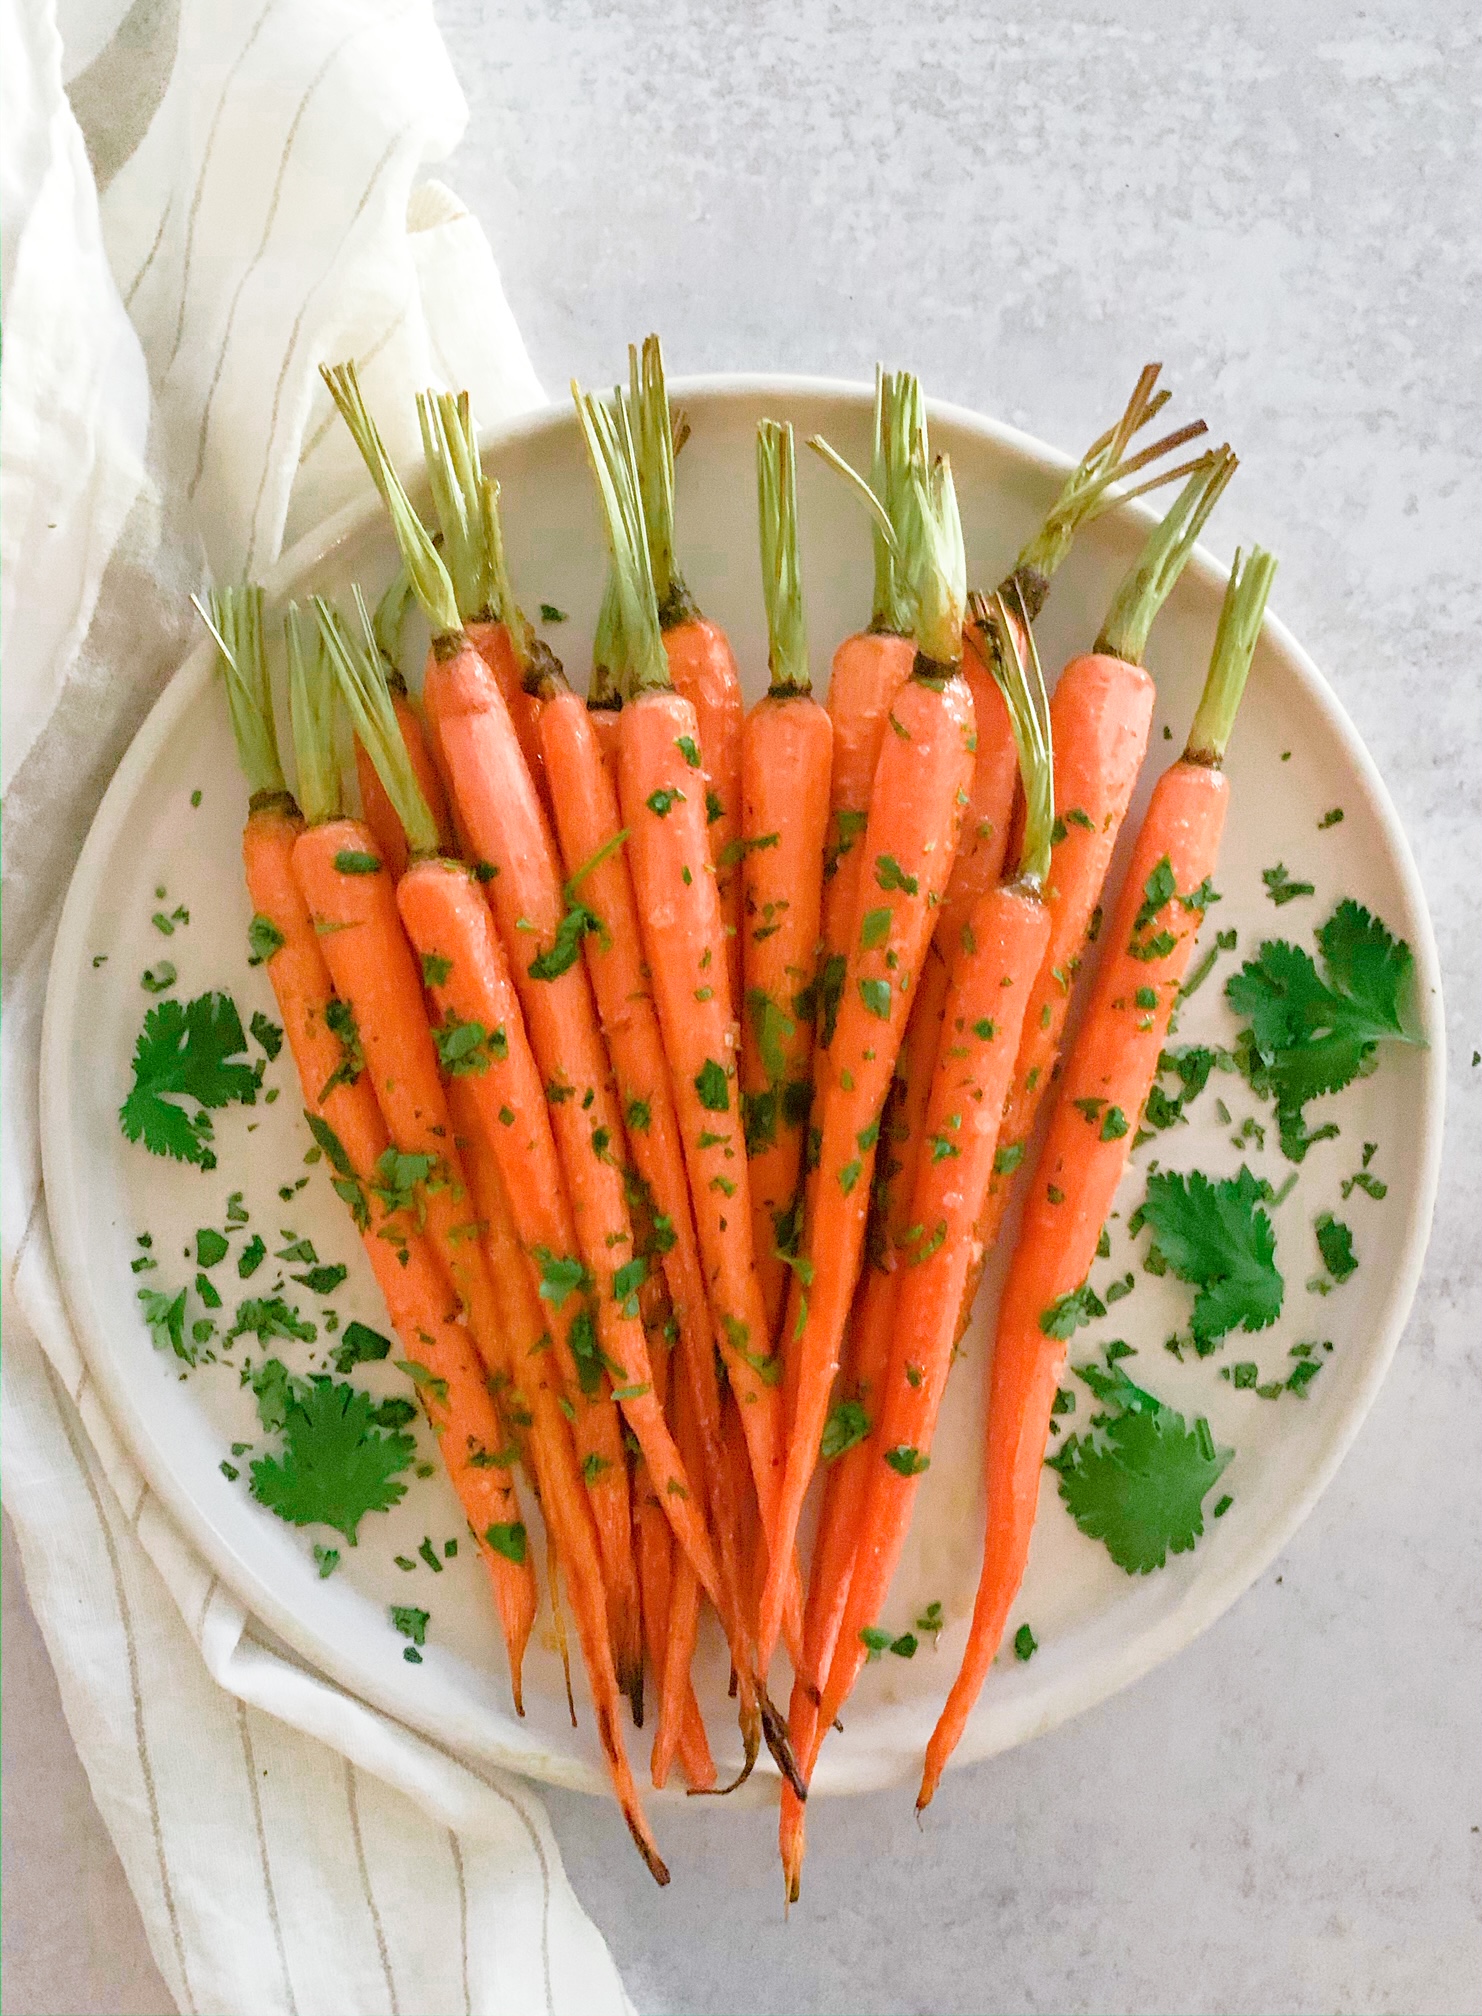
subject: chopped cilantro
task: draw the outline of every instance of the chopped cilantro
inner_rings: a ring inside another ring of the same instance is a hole
[[[413,1645],[420,1647],[424,1645],[426,1628],[430,1620],[429,1612],[420,1608],[400,1606],[390,1606],[390,1617],[396,1631],[411,1641]]]
[[[543,601],[539,604],[539,613],[541,621],[548,624],[560,624],[569,620],[568,613],[551,603]]]
[[[266,1257],[267,1250],[264,1241],[260,1235],[254,1234],[252,1238],[244,1247],[238,1257],[238,1268],[239,1278],[246,1280],[256,1271]]]
[[[1318,830],[1325,830],[1343,822],[1345,815],[1342,807],[1332,807],[1317,822]]]
[[[161,961],[142,972],[140,983],[144,990],[152,994],[163,993],[175,984],[178,976],[176,967],[170,961]]]
[[[858,1400],[845,1400],[833,1408],[825,1424],[820,1443],[820,1456],[826,1462],[831,1462],[864,1440],[870,1429],[870,1419],[863,1405]]]
[[[891,1010],[891,990],[889,981],[875,979],[860,979],[858,983],[859,994],[865,1008],[872,1016],[883,1021],[889,1021]]]
[[[893,912],[887,906],[867,911],[862,921],[860,937],[861,948],[865,950],[876,949],[885,943],[889,936]]]
[[[369,876],[379,873],[383,865],[380,858],[370,853],[356,850],[339,850],[334,857],[334,870],[340,874],[354,876]]]
[[[450,1077],[481,1075],[488,1070],[492,1061],[501,1061],[508,1057],[508,1039],[502,1024],[491,1031],[479,1022],[460,1020],[450,1009],[432,1031],[441,1069]]]
[[[248,929],[249,965],[258,965],[271,958],[285,944],[285,939],[272,920],[262,913],[256,913],[250,921]]]
[[[1282,1311],[1284,1281],[1275,1264],[1275,1236],[1268,1213],[1261,1207],[1267,1189],[1243,1164],[1237,1178],[1214,1181],[1197,1171],[1184,1175],[1166,1171],[1150,1174],[1140,1216],[1155,1230],[1158,1249],[1178,1278],[1199,1288],[1190,1318],[1194,1341],[1202,1356],[1236,1326],[1250,1332],[1268,1327]]]
[[[1062,1297],[1040,1316],[1040,1328],[1043,1334],[1062,1342],[1067,1341],[1077,1329],[1106,1315],[1105,1306],[1088,1282]]]
[[[291,1277],[297,1284],[306,1286],[316,1296],[329,1296],[345,1281],[348,1270],[343,1263],[315,1267],[304,1274],[295,1275]]]
[[[683,735],[675,739],[675,746],[684,757],[689,767],[696,769],[701,768],[701,754],[693,738],[688,735]]]
[[[539,1296],[559,1311],[572,1292],[584,1290],[591,1285],[591,1278],[581,1260],[574,1256],[558,1256],[545,1247],[538,1247],[533,1250],[541,1272]]]
[[[1013,1173],[1023,1161],[1025,1150],[1023,1143],[1010,1143],[999,1147],[995,1152],[993,1168],[996,1175],[1007,1175]]]
[[[213,1228],[199,1228],[195,1235],[197,1265],[204,1268],[214,1267],[229,1251],[228,1241],[225,1236]]]
[[[1314,884],[1293,879],[1289,875],[1284,863],[1278,862],[1274,868],[1262,871],[1261,879],[1271,900],[1277,907],[1281,907],[1293,900],[1316,893]]]
[[[909,896],[916,896],[919,892],[919,882],[916,876],[905,872],[894,856],[887,854],[878,855],[875,865],[875,879],[879,887],[884,891],[898,890]]]
[[[209,1111],[235,1102],[255,1104],[260,1069],[244,1061],[246,1042],[236,1006],[226,993],[207,993],[186,1004],[171,1000],[160,1003],[147,1012],[133,1055],[133,1085],[118,1114],[126,1139],[143,1143],[150,1152],[210,1170],[216,1166]]]
[[[908,1478],[922,1474],[930,1467],[930,1458],[913,1446],[902,1444],[883,1452],[885,1463],[900,1476]]]
[[[247,1299],[239,1304],[233,1326],[227,1335],[232,1338],[249,1332],[264,1342],[272,1338],[283,1338],[311,1342],[317,1337],[317,1325],[299,1316],[298,1312],[281,1297]]]
[[[1014,1636],[1013,1647],[1016,1660],[1027,1663],[1038,1649],[1038,1643],[1030,1626],[1026,1623],[1019,1626]]]
[[[1328,1212],[1323,1212],[1315,1220],[1315,1236],[1325,1267],[1334,1280],[1340,1283],[1346,1281],[1357,1269],[1358,1261],[1353,1249],[1352,1233],[1348,1226]]]
[[[501,1524],[491,1524],[485,1530],[484,1539],[493,1550],[516,1565],[523,1565],[527,1556],[527,1530],[521,1521]]]
[[[314,1543],[313,1548],[313,1557],[316,1562],[320,1579],[327,1579],[339,1564],[341,1557],[338,1549]]]
[[[693,1081],[702,1107],[707,1111],[723,1113],[730,1111],[729,1093],[726,1073],[722,1066],[708,1058]]]
[[[654,790],[644,802],[657,817],[666,818],[676,802],[684,802],[684,793],[674,787],[662,787]]]
[[[254,1011],[250,1021],[250,1033],[264,1051],[269,1061],[275,1060],[280,1053],[284,1037],[284,1029],[260,1011]]]
[[[584,905],[577,903],[571,905],[561,919],[551,945],[532,960],[527,972],[532,979],[551,981],[566,973],[576,963],[582,939],[588,934],[601,932],[601,923],[597,915]]]
[[[182,1289],[173,1297],[163,1291],[142,1288],[136,1291],[156,1349],[168,1349],[185,1364],[194,1366],[197,1360],[196,1349],[185,1339],[184,1324],[186,1308],[186,1290]]]
[[[434,954],[423,954],[421,958],[421,967],[424,985],[430,988],[444,985],[451,975],[453,962],[449,958]]]
[[[342,1374],[347,1373],[355,1364],[382,1361],[390,1355],[391,1343],[385,1336],[357,1320],[352,1320],[345,1328],[332,1353],[335,1369]]]

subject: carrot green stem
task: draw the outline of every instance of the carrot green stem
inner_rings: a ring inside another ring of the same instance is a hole
[[[1162,521],[1152,531],[1137,562],[1119,585],[1094,650],[1140,665],[1152,623],[1180,577],[1202,529],[1237,467],[1237,459],[1226,443],[1203,458]]]
[[[774,698],[811,693],[799,550],[794,436],[791,425],[763,419],[757,429],[757,472],[763,589],[768,628],[770,691]]]
[[[252,799],[285,793],[286,785],[278,753],[262,626],[263,590],[252,583],[213,591],[206,605],[193,595],[192,603],[216,642],[240,762]]]
[[[1272,554],[1254,547],[1243,569],[1239,549],[1233,562],[1220,615],[1209,671],[1185,752],[1185,760],[1214,768],[1221,765],[1247,680],[1277,564]]]
[[[341,815],[343,803],[340,772],[335,750],[336,697],[334,679],[318,628],[294,602],[285,610],[284,625],[289,677],[290,712],[298,774],[298,799],[308,824],[315,827]]]
[[[1205,431],[1204,421],[1192,422],[1135,454],[1126,453],[1132,440],[1169,401],[1169,391],[1154,391],[1161,365],[1146,365],[1116,426],[1094,443],[1067,479],[1049,513],[1019,555],[1012,573],[1020,582],[1031,621],[1039,614],[1050,580],[1069,551],[1078,529],[1126,499],[1126,493],[1114,489],[1127,477]],[[1162,485],[1189,471],[1166,471],[1152,479],[1152,485]]]
[[[392,526],[413,590],[431,625],[434,642],[461,636],[462,625],[453,584],[431,538],[414,509],[390,461],[360,392],[353,363],[321,368],[321,374],[387,506]]]
[[[1049,873],[1054,822],[1053,751],[1050,710],[1043,675],[1024,597],[1015,582],[1008,590],[1018,622],[1012,620],[1003,591],[996,591],[989,603],[973,612],[981,623],[990,618],[1001,648],[993,654],[991,669],[1008,707],[1024,790],[1025,814],[1017,881],[1040,892]],[[1027,667],[1019,645],[1021,635],[1025,641]]]
[[[927,465],[924,429],[902,479],[897,512],[820,436],[810,437],[807,445],[851,484],[873,518],[879,535],[893,554],[902,590],[912,612],[909,627],[898,634],[913,634],[919,656],[939,666],[955,666],[961,658],[961,633],[967,596],[964,540],[949,460],[942,455]]]
[[[616,708],[622,705],[622,680],[626,660],[621,621],[621,605],[614,576],[610,567],[596,623],[592,651],[592,674],[589,686],[588,705],[595,708]]]
[[[332,605],[318,595],[313,599],[324,652],[359,739],[369,756],[406,834],[409,851],[417,860],[438,854],[438,829],[420,788],[406,750],[365,603],[357,586],[354,591],[362,637],[353,637]]]
[[[696,607],[677,567],[674,552],[675,443],[659,337],[650,333],[639,350],[630,345],[630,402],[650,567],[663,630],[672,629],[696,617]]]
[[[924,407],[918,379],[909,372],[886,373],[877,365],[871,476],[871,488],[881,500],[899,541],[909,470],[916,459],[925,461],[927,453]],[[874,583],[871,630],[880,634],[911,635],[913,606],[897,560],[897,551],[878,523],[873,527]]]
[[[425,463],[442,540],[441,555],[454,589],[460,615],[465,622],[489,617],[492,591],[479,490],[482,474],[476,455],[471,455],[458,398],[425,390],[417,395],[417,409]]]
[[[603,510],[611,560],[611,587],[617,604],[623,688],[630,693],[669,690],[671,685],[650,558],[638,464],[626,403],[619,392],[609,405],[583,393],[573,379],[572,391]]]
[[[405,681],[400,668],[401,639],[406,617],[413,597],[411,583],[406,567],[402,565],[378,601],[374,613],[373,622],[377,644],[394,692],[405,691]]]

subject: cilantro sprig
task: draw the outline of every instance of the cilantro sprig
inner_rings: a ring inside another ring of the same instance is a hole
[[[1191,1551],[1204,1531],[1202,1504],[1235,1453],[1215,1444],[1206,1419],[1200,1415],[1190,1428],[1184,1417],[1131,1380],[1115,1363],[1109,1370],[1095,1365],[1074,1368],[1101,1404],[1086,1432],[1072,1436],[1046,1463],[1059,1474],[1059,1494],[1082,1532],[1104,1543],[1113,1560],[1128,1574],[1147,1574],[1166,1565],[1168,1555]]]
[[[1196,1350],[1204,1356],[1233,1328],[1254,1332],[1269,1326],[1281,1312],[1285,1283],[1275,1263],[1275,1233],[1265,1208],[1268,1190],[1243,1164],[1236,1178],[1214,1180],[1196,1170],[1187,1175],[1162,1170],[1150,1176],[1139,1216],[1152,1227],[1159,1252],[1179,1279],[1199,1289],[1190,1318]]]
[[[406,1485],[398,1477],[416,1458],[415,1438],[395,1430],[388,1432],[375,1425],[376,1404],[365,1391],[322,1374],[298,1380],[275,1358],[260,1368],[253,1378],[263,1430],[283,1436],[281,1451],[252,1462],[250,1487],[253,1497],[292,1525],[330,1525],[355,1546],[360,1521],[369,1511],[388,1511],[405,1496]]]
[[[1268,941],[1225,985],[1228,1003],[1247,1023],[1238,1048],[1255,1091],[1275,1098],[1281,1146],[1289,1160],[1300,1162],[1313,1142],[1337,1131],[1330,1126],[1308,1132],[1303,1111],[1310,1100],[1337,1091],[1375,1070],[1380,1042],[1424,1043],[1408,1022],[1404,1008],[1414,961],[1408,944],[1393,937],[1382,922],[1357,902],[1345,899],[1316,933],[1323,972],[1305,949],[1281,940]]]
[[[173,999],[161,1001],[147,1012],[134,1050],[132,1088],[119,1110],[120,1125],[126,1138],[156,1154],[210,1170],[216,1167],[210,1112],[234,1103],[255,1104],[262,1068],[245,1060],[247,1043],[238,1012],[230,995],[211,991],[185,1004]]]

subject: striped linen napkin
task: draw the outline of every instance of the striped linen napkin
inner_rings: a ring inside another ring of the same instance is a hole
[[[604,1942],[576,1904],[540,1803],[521,1782],[465,1761],[354,1700],[278,1648],[198,1558],[139,1475],[92,1386],[60,1292],[41,1177],[37,1108],[40,1023],[51,940],[77,849],[113,767],[186,645],[185,589],[268,567],[283,546],[354,495],[363,475],[316,379],[318,362],[353,354],[377,411],[404,419],[392,453],[411,452],[410,390],[428,381],[469,386],[487,423],[542,401],[481,230],[438,183],[417,179],[460,136],[467,112],[426,0],[187,0],[142,11],[114,38],[105,0],[71,0],[72,75],[51,0],[0,0],[0,182],[5,318],[0,434],[6,944],[3,1007],[3,1482],[33,1605],[54,1662],[70,1727],[142,1913],[154,1956],[181,2010],[293,2016],[475,2012],[593,2016],[630,2009]],[[156,35],[153,62],[140,58],[139,20]],[[95,107],[85,141],[72,104]]]

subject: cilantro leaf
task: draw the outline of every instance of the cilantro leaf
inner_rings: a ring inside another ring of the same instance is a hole
[[[426,1627],[430,1620],[430,1614],[426,1609],[410,1606],[390,1606],[390,1619],[396,1631],[410,1640],[413,1645],[420,1647],[425,1644]]]
[[[251,1034],[264,1051],[269,1061],[275,1060],[280,1053],[284,1037],[284,1029],[261,1011],[255,1011],[251,1017],[250,1026]]]
[[[1226,983],[1226,999],[1249,1026],[1241,1041],[1252,1086],[1260,1094],[1275,1096],[1283,1152],[1293,1161],[1302,1161],[1308,1147],[1328,1130],[1308,1133],[1302,1111],[1308,1100],[1339,1090],[1376,1067],[1378,1043],[1387,1039],[1417,1044],[1423,1040],[1407,1026],[1402,1007],[1413,964],[1411,950],[1360,904],[1345,899],[1316,934],[1327,976],[1324,980],[1309,952],[1285,941],[1269,941]]]
[[[348,1372],[356,1363],[381,1361],[388,1357],[391,1349],[390,1339],[357,1320],[352,1320],[345,1328],[333,1351],[334,1368],[342,1374]]]
[[[196,1365],[198,1355],[193,1343],[188,1343],[183,1332],[186,1307],[186,1290],[182,1289],[173,1298],[166,1292],[141,1287],[137,1294],[156,1349],[170,1349],[178,1359],[190,1366]]]
[[[1196,1170],[1187,1176],[1162,1170],[1150,1176],[1141,1214],[1154,1230],[1158,1249],[1179,1279],[1199,1288],[1190,1319],[1194,1340],[1202,1356],[1233,1328],[1254,1331],[1268,1327],[1281,1312],[1285,1281],[1275,1265],[1275,1236],[1268,1213],[1261,1207],[1267,1191],[1243,1164],[1237,1178],[1214,1181]]]
[[[492,1061],[501,1061],[508,1057],[508,1040],[504,1025],[498,1025],[491,1030],[475,1020],[463,1021],[449,1010],[441,1023],[433,1026],[432,1032],[440,1066],[447,1075],[452,1077],[482,1074],[488,1070]]]
[[[352,1386],[319,1374],[306,1381],[288,1379],[282,1398],[283,1452],[254,1461],[251,1466],[251,1495],[282,1518],[295,1525],[319,1523],[334,1527],[354,1546],[360,1521],[371,1510],[389,1511],[406,1494],[397,1474],[409,1467],[416,1455],[416,1442],[409,1434],[383,1432],[373,1425],[371,1396]]]
[[[707,1111],[721,1113],[729,1112],[729,1096],[726,1072],[720,1064],[711,1059],[707,1059],[693,1081],[701,1106]]]
[[[264,1342],[272,1338],[284,1338],[310,1342],[317,1338],[317,1325],[300,1318],[297,1311],[282,1298],[276,1297],[247,1299],[239,1304],[234,1324],[227,1336],[231,1338],[251,1332]]]
[[[121,1128],[129,1142],[143,1142],[148,1151],[209,1170],[216,1166],[208,1109],[219,1109],[233,1102],[254,1105],[259,1081],[258,1068],[244,1061],[246,1040],[235,1004],[227,993],[211,992],[184,1004],[172,999],[159,1002],[147,1012],[133,1054],[133,1085],[119,1112]]]
[[[1105,1315],[1105,1305],[1087,1282],[1078,1289],[1070,1292],[1041,1314],[1040,1329],[1046,1336],[1066,1342],[1075,1330]]]
[[[1127,1397],[1095,1431],[1071,1439],[1051,1463],[1059,1474],[1059,1494],[1083,1533],[1104,1543],[1113,1560],[1129,1574],[1146,1574],[1164,1566],[1169,1553],[1190,1552],[1203,1532],[1203,1501],[1233,1456],[1233,1450],[1216,1446],[1203,1416],[1190,1429],[1182,1416],[1118,1373],[1111,1375]],[[1077,1368],[1083,1378],[1098,1367]],[[1098,1399],[1105,1396],[1105,1386],[1097,1382]]]

